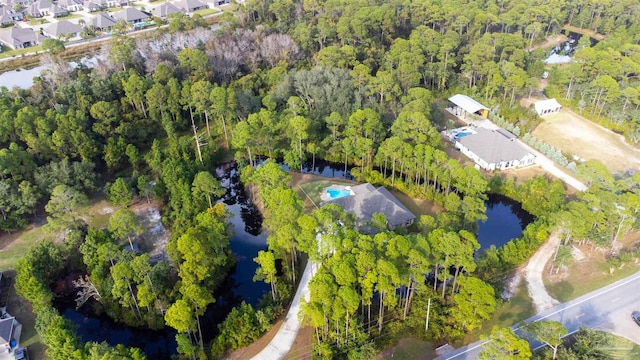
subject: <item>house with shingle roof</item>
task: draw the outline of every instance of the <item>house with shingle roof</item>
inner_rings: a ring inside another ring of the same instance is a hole
[[[137,9],[137,8],[130,7],[122,10],[113,14],[113,18],[117,21],[123,20],[128,23],[133,24],[144,22],[150,18],[147,14]]]
[[[208,5],[198,0],[180,0],[173,3],[176,7],[185,11],[186,12],[192,13],[192,12],[208,8]]]
[[[535,161],[536,155],[518,141],[516,141],[515,136],[507,131],[490,130],[483,128],[475,128],[472,134],[464,137],[457,138],[455,142],[455,147],[472,160],[480,167],[486,170],[503,170],[532,165]]]
[[[39,43],[39,36],[33,29],[29,28],[24,28],[12,27],[5,30],[0,30],[0,42],[13,49],[20,49],[29,47],[35,45]]]
[[[83,29],[78,25],[66,20],[62,20],[48,25],[43,28],[43,33],[47,36],[54,38],[61,39],[67,39],[79,36],[79,34]]]
[[[50,13],[55,18],[67,16],[69,14],[69,10],[68,10],[65,8],[55,4],[54,4],[51,6]]]
[[[103,31],[110,29],[117,23],[111,16],[104,12],[102,12],[89,19],[88,24],[94,27],[98,30]]]
[[[14,20],[12,16],[10,15],[9,10],[4,7],[0,7],[0,26],[7,26],[13,24],[14,24]]]
[[[38,1],[34,1],[34,3],[37,7],[41,15],[44,16],[49,15],[51,8],[53,4],[48,0],[36,0]]]
[[[394,196],[385,187],[376,188],[369,183],[349,187],[352,195],[337,198],[326,201],[324,204],[334,203],[339,205],[347,212],[355,215],[361,229],[366,229],[372,218],[375,213],[381,213],[386,216],[388,228],[391,230],[401,227],[411,225],[415,219],[415,215],[410,211]]]
[[[80,11],[83,9],[83,5],[81,1],[79,0],[58,0],[57,5],[65,8],[69,11],[72,12]]]
[[[166,2],[154,8],[151,12],[152,15],[163,19],[167,18],[168,16],[172,14],[184,12],[185,11],[177,7],[173,4],[168,2]]]

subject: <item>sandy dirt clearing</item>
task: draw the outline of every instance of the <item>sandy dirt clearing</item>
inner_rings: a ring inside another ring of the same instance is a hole
[[[601,162],[613,173],[621,173],[627,170],[640,168],[640,150],[627,143],[622,136],[600,126],[564,107],[559,113],[545,116],[543,122],[534,129],[532,135],[561,150],[568,152],[586,160],[596,159]]]

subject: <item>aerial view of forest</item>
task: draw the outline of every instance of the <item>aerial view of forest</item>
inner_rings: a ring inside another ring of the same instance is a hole
[[[134,35],[123,22],[87,55],[92,61],[69,66],[66,45],[37,54],[42,70],[29,87],[12,87],[0,81],[0,281],[0,343],[13,350],[14,329],[5,340],[2,318],[20,321],[19,344],[29,349],[31,359],[336,359],[435,358],[481,340],[476,359],[602,359],[640,357],[640,330],[630,318],[631,310],[640,310],[640,293],[615,297],[624,320],[612,315],[606,326],[599,312],[571,322],[537,315],[619,281],[631,284],[640,269],[640,17],[636,0],[386,0],[245,0],[220,11],[213,25],[199,16],[176,16]],[[487,161],[474,157],[473,146],[493,155],[499,141],[478,145],[479,136],[499,136],[505,147],[523,149],[522,159]],[[278,339],[289,322],[297,323],[288,343]],[[537,107],[551,99],[557,104],[549,116]],[[470,104],[479,108],[462,115],[455,110]]]

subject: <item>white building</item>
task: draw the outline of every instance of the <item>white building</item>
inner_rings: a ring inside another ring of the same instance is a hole
[[[532,165],[535,161],[536,156],[515,140],[515,136],[504,129],[494,130],[490,130],[482,128],[476,128],[475,133],[464,137],[458,138],[455,143],[455,147],[481,167],[486,170],[504,170]]]
[[[534,104],[534,108],[536,112],[540,116],[542,116],[550,114],[559,112],[562,107],[555,98],[544,100],[539,101]]]

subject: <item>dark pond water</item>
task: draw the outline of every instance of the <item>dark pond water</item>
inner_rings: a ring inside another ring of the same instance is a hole
[[[257,265],[253,260],[257,252],[266,248],[266,234],[262,232],[262,216],[245,192],[235,164],[224,164],[214,170],[226,192],[221,200],[232,215],[229,221],[234,232],[231,241],[231,248],[236,258],[236,266],[222,285],[216,303],[210,306],[201,320],[204,341],[211,341],[217,333],[217,325],[222,322],[232,308],[244,301],[255,306],[263,295],[269,291],[269,285],[263,282],[253,283],[253,278]],[[105,341],[113,346],[119,344],[141,348],[149,359],[165,360],[170,359],[172,354],[176,354],[175,330],[168,327],[159,331],[154,331],[129,327],[115,322],[110,318],[93,314],[90,306],[84,305],[78,312],[72,299],[58,300],[55,305],[62,315],[77,326],[77,332],[83,342],[93,341],[100,342]]]
[[[579,41],[582,36],[588,36],[572,32],[567,33],[567,39],[566,41],[551,49],[549,57],[543,61],[548,64],[554,64],[567,63],[571,61]],[[588,37],[590,41],[590,45],[593,46],[599,42],[597,40],[590,37]]]
[[[519,237],[526,226],[534,220],[533,216],[523,210],[520,203],[506,197],[498,195],[490,195],[488,200],[485,202],[487,219],[485,222],[478,221],[478,234],[477,239],[481,246],[480,251],[488,249],[492,245],[498,247],[502,246],[510,240]]]

